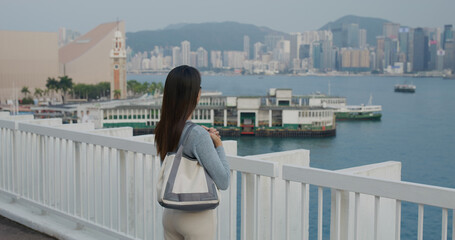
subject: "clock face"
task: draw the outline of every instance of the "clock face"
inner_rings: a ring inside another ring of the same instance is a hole
[[[118,69],[119,67],[118,63],[117,65],[116,63],[114,66],[114,69]]]

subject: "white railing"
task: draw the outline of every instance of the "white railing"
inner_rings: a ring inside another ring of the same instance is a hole
[[[335,192],[335,204],[334,235],[333,239],[341,239],[340,229],[341,223],[341,193],[344,191],[355,193],[354,208],[354,220],[352,226],[354,234],[353,239],[361,239],[359,236],[359,216],[360,194],[366,194],[374,196],[374,224],[373,239],[379,239],[379,223],[380,203],[381,199],[387,198],[396,200],[395,222],[395,240],[400,239],[401,221],[401,202],[404,201],[418,204],[418,231],[417,235],[419,240],[423,239],[423,225],[424,205],[434,206],[442,209],[442,214],[441,239],[447,239],[448,210],[452,210],[455,215],[455,189],[445,188],[407,182],[386,180],[348,174],[339,173],[332,171],[297,166],[293,165],[283,165],[282,172],[282,177],[286,182],[286,187],[292,182],[296,182],[301,184],[302,189],[306,189],[311,185],[318,186],[318,240],[322,240],[322,218],[323,188],[329,188]],[[455,239],[455,221],[453,221],[452,239]],[[289,214],[290,209],[286,208],[286,212]],[[288,230],[286,236],[290,236]],[[288,190],[285,195],[288,196]]]
[[[162,239],[161,215],[163,210],[156,200],[155,186],[160,164],[153,144],[131,138],[121,138],[28,123],[0,120],[0,194],[16,201],[37,207],[44,213],[54,214],[73,222],[79,228],[90,228],[116,239]],[[423,238],[423,214],[424,204],[442,208],[442,239],[447,239],[448,210],[455,210],[455,190],[446,188],[404,182],[383,180],[324,170],[291,165],[284,165],[251,157],[241,157],[228,155],[231,168],[231,187],[222,193],[222,201],[218,209],[217,239],[237,239],[237,173],[241,174],[241,203],[240,216],[241,224],[240,239],[247,239],[277,239],[288,239],[293,238],[308,239],[308,221],[309,185],[318,186],[318,239],[322,239],[322,189],[329,188],[335,192],[334,222],[334,231],[330,234],[332,239],[342,239],[340,226],[341,192],[352,192],[355,196],[355,206],[354,223],[348,227],[355,229],[354,239],[359,239],[359,211],[360,193],[374,196],[374,239],[378,239],[380,201],[384,198],[396,199],[395,230],[395,239],[400,239],[401,201],[419,203],[418,240]],[[281,196],[277,187],[277,181],[285,181],[285,194]],[[290,216],[299,212],[299,230],[295,231],[295,217]],[[300,186],[299,196],[291,192],[291,184]],[[297,201],[301,209],[294,209],[290,201]],[[286,203],[284,209],[279,203],[283,198]],[[279,217],[284,214],[284,225]],[[455,231],[452,229],[452,239],[455,239]]]

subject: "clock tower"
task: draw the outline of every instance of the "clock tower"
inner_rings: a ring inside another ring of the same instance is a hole
[[[113,47],[110,53],[111,63],[111,72],[110,91],[111,99],[126,99],[127,97],[126,69],[126,57],[125,42],[121,32],[117,29],[114,36],[113,43]]]

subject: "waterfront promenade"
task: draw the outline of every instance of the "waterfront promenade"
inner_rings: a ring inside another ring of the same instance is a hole
[[[0,215],[0,235],[2,240],[51,240],[56,238],[54,238],[41,233],[22,225],[8,219]]]
[[[37,120],[6,116],[0,122],[0,213],[20,223],[61,239],[162,239],[161,215],[163,210],[156,201],[155,185],[160,161],[153,146],[153,135],[133,136],[131,128],[104,129],[94,129],[93,124],[62,124],[62,119],[43,119]],[[237,156],[237,143],[233,141],[224,141],[232,176],[240,175],[239,189],[232,186],[238,186],[236,177],[231,178],[231,187],[222,193],[222,201],[218,209],[217,239],[308,239],[310,221],[317,226],[317,239],[323,239],[323,235],[330,235],[331,239],[401,239],[401,223],[410,220],[401,218],[401,202],[412,202],[418,205],[418,224],[417,233],[418,239],[423,239],[424,210],[426,206],[435,206],[442,212],[441,237],[447,240],[453,226],[449,213],[455,210],[455,190],[401,181],[401,162],[386,162],[335,171],[319,169],[309,167],[311,153],[307,150],[297,150],[242,157]],[[316,186],[317,204],[314,209],[317,214],[310,217],[310,186]],[[330,222],[330,232],[323,231],[324,221]],[[324,206],[330,205],[330,214],[322,212]],[[330,195],[324,194],[324,189],[330,190]],[[237,230],[238,217],[242,223]]]

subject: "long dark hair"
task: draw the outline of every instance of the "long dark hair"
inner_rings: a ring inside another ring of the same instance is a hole
[[[155,129],[155,141],[157,152],[163,161],[168,152],[172,152],[176,149],[186,121],[190,117],[196,106],[201,84],[201,79],[199,71],[191,66],[183,65],[172,69],[167,76],[164,89],[160,120]]]

